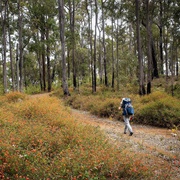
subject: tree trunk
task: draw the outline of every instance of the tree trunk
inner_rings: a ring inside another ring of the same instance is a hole
[[[93,92],[96,92],[96,39],[97,29],[98,17],[98,13],[97,0],[95,0],[95,27],[94,42],[94,68],[93,83]]]
[[[23,78],[23,45],[22,32],[23,28],[22,30],[23,23],[22,10],[21,2],[23,1],[19,0],[18,1],[18,24],[19,40],[18,38],[19,46],[19,76],[20,80],[19,78],[20,84],[19,83],[20,87],[20,92],[23,92],[23,83],[24,85]]]
[[[43,90],[43,80],[42,73],[43,75],[42,70],[42,55],[41,57],[40,52],[37,52],[37,58],[39,66],[39,72],[40,86],[42,92]]]
[[[108,84],[107,69],[106,60],[106,52],[105,37],[105,25],[104,10],[104,4],[103,0],[101,0],[102,15],[102,24],[103,38],[103,54],[104,52],[103,56],[104,62],[104,67],[105,81],[105,85],[107,88]]]
[[[101,33],[99,28],[99,55],[98,59],[99,63],[99,69],[100,83],[101,85],[103,82],[103,73],[102,60],[102,52],[101,39]]]
[[[117,90],[121,89],[120,88],[119,72],[119,35],[118,37],[119,31],[119,22],[117,18],[117,26],[116,41],[116,54],[117,58],[116,62],[117,60],[117,65],[116,70],[117,68]]]
[[[166,70],[165,71],[165,75],[166,79],[165,77],[166,81],[166,85],[165,89],[167,90],[168,86],[168,37],[166,37],[165,33],[163,37],[164,37],[164,43],[165,57],[165,66]]]
[[[70,79],[71,70],[70,59],[70,49],[68,47],[67,52],[67,66],[68,70],[67,68],[68,74],[68,79]]]
[[[5,58],[7,58],[6,54],[7,44],[6,45],[7,38],[6,40],[7,36],[7,32],[6,34],[7,27],[6,23],[7,25],[7,0],[4,5],[5,9],[4,7],[4,16],[3,13],[1,15],[3,23],[2,24],[2,31],[3,31],[2,35],[3,33],[2,37],[3,53],[3,83],[4,93],[7,93],[7,61],[6,63],[7,59]]]
[[[93,13],[92,8],[92,2],[90,2],[91,12],[90,22],[89,26],[90,34],[90,58],[91,56],[90,60],[91,72],[91,82],[93,83],[94,79],[93,75],[94,77],[93,68],[93,42],[92,38],[93,40],[93,35],[92,30],[93,32],[92,27],[92,11]]]
[[[17,90],[18,92],[20,88],[19,85],[19,45],[17,42],[16,51],[16,76],[17,86]]]
[[[9,25],[8,27],[9,41],[10,55],[10,63],[11,71],[12,85],[12,90],[15,91],[15,85],[14,70],[13,55],[12,54],[12,46],[11,42],[12,44],[11,40],[10,27]]]
[[[174,51],[175,47],[175,41],[176,41],[174,36],[173,41],[170,48],[171,48],[171,52],[170,63],[171,79],[171,93],[173,97],[174,95],[174,85],[175,71],[175,49]]]
[[[176,75],[178,81],[179,70],[179,66],[178,55],[178,44],[176,47]]]
[[[43,79],[42,83],[43,87],[43,91],[46,91],[46,72],[45,57],[45,44],[44,46],[45,40],[45,31],[43,27],[41,31],[41,36],[42,50],[42,55],[41,53],[42,59],[41,58],[42,62],[42,81]]]
[[[111,20],[112,20],[112,85],[111,86],[114,90],[114,81],[115,75],[114,68],[115,70],[114,65],[114,41],[113,37],[114,31],[114,21],[113,16]]]
[[[140,28],[139,10],[139,0],[134,1],[136,2],[136,6],[135,10],[136,14],[136,22],[137,38],[137,46],[138,50],[137,48],[138,53],[139,69],[139,93],[140,95],[144,95],[145,93],[144,80],[143,65],[142,53],[141,44]]]
[[[64,0],[58,0],[58,4],[59,18],[59,23],[60,33],[60,37],[62,52],[61,57],[62,55],[62,83],[64,95],[69,96],[70,94],[68,89],[66,74],[66,65],[65,50],[65,44],[64,35],[65,37],[64,30],[65,26],[64,21],[65,16],[64,15]]]
[[[160,7],[160,17],[159,21],[160,21],[159,27],[160,35],[160,43],[159,41],[160,55],[161,64],[160,68],[161,68],[160,72],[163,76],[164,73],[163,68],[164,63],[163,52],[163,22],[162,24],[163,20],[162,21],[163,17],[163,11],[162,0],[159,1]]]
[[[151,46],[151,32],[150,34],[151,28],[151,24],[150,20],[151,22],[149,15],[149,0],[147,0],[146,3],[146,22],[147,38],[147,49],[148,65],[147,80],[147,94],[150,94],[151,92],[151,88],[152,72],[152,54],[151,49],[152,51]]]
[[[67,1],[69,2],[69,8],[70,24],[70,28],[72,40],[71,45],[72,43],[72,60],[73,68],[72,66],[73,70],[73,82],[74,90],[76,90],[77,86],[76,68],[75,55],[75,0],[73,0],[73,5],[71,5],[71,0]]]
[[[51,92],[51,74],[50,59],[50,49],[48,42],[47,44],[46,50],[47,62],[47,73],[48,87],[48,92]],[[49,39],[49,31],[47,28],[46,35],[46,37],[47,43]]]
[[[88,43],[90,44],[91,33],[91,29],[90,16],[88,8],[88,0],[86,0],[86,10],[88,17]],[[90,67],[91,61],[91,52],[90,54],[88,50],[88,72],[89,70],[88,74],[89,76],[87,77],[90,77],[91,71],[91,65]]]

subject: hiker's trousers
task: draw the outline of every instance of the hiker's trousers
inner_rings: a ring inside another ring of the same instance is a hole
[[[131,134],[133,132],[132,128],[129,121],[129,119],[130,121],[129,116],[123,116],[124,122],[125,124],[124,133],[128,132],[126,131],[128,130]]]

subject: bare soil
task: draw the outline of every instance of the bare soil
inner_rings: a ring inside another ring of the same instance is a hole
[[[126,153],[135,160],[141,159],[140,160],[141,163],[154,170],[154,173],[159,174],[167,174],[170,176],[167,179],[178,180],[180,179],[180,132],[176,130],[172,130],[143,125],[135,124],[132,120],[131,125],[134,132],[133,136],[129,136],[129,134],[123,134],[124,126],[123,121],[119,121],[111,119],[105,118],[100,118],[91,114],[88,112],[72,109],[72,115],[74,116],[75,120],[85,124],[86,125],[91,125],[100,128],[106,135],[109,138],[110,142],[117,146],[121,151]],[[166,179],[165,177],[161,179]]]

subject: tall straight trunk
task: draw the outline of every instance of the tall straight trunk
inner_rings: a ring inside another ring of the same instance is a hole
[[[92,11],[93,13],[92,6],[92,2],[90,2],[91,13],[90,20],[89,28],[90,32],[90,58],[91,56],[90,60],[91,72],[91,80],[93,84],[93,80],[94,78],[93,75],[94,77],[93,68],[93,39],[92,41],[93,37],[93,33],[91,32],[93,32],[92,25]]]
[[[98,17],[98,13],[97,0],[95,0],[95,27],[94,42],[94,71],[93,75],[94,73],[93,78],[93,92],[96,92],[96,43],[97,29]]]
[[[5,38],[7,38],[7,34],[6,32],[7,28],[6,23],[7,25],[7,2],[5,2],[4,7],[5,5],[4,12],[4,16],[2,13],[1,16],[3,18],[2,31],[3,31],[2,35],[3,33],[2,37],[3,53],[3,83],[4,93],[7,93],[7,61],[6,63],[7,59],[5,58],[7,58],[6,54],[7,46],[7,42],[6,44],[7,39]]]
[[[48,88],[48,92],[51,92],[51,74],[50,59],[50,48],[49,43],[47,43],[46,51],[47,61],[47,74]],[[49,39],[49,29],[47,29],[46,34],[46,40],[48,41]]]
[[[70,79],[71,70],[70,59],[70,49],[68,47],[67,52],[67,63],[68,71],[67,69],[68,73],[68,79]]]
[[[159,22],[160,22],[159,26],[160,36],[160,41],[159,39],[160,43],[159,41],[160,55],[161,64],[160,68],[161,68],[160,72],[163,76],[164,73],[163,68],[164,63],[163,52],[163,9],[162,0],[159,1],[160,7],[160,13]]]
[[[106,55],[106,51],[105,38],[105,25],[104,10],[104,4],[103,0],[101,0],[102,15],[102,24],[103,38],[103,52],[104,66],[105,81],[105,85],[107,88],[108,84],[107,69]]]
[[[17,91],[21,90],[20,89],[19,84],[19,45],[17,42],[16,49],[16,75],[17,87]]]
[[[73,67],[72,65],[73,73],[73,82],[74,90],[76,90],[77,86],[76,68],[75,55],[75,0],[72,1],[74,3],[72,4],[71,4],[71,0],[68,0],[69,6],[70,23],[70,28],[72,40],[71,45],[72,43],[72,61]]]
[[[75,90],[77,87],[77,76],[76,67],[75,52],[75,46],[76,48],[75,43],[76,43],[75,38],[75,0],[73,0],[73,16],[72,21],[73,19],[72,23],[72,27],[73,41],[73,47],[72,52],[73,50],[72,54],[73,53],[72,55],[73,59],[73,82]]]
[[[45,31],[43,27],[41,30],[41,37],[42,49],[41,53],[42,67],[42,79],[43,91],[46,91],[46,66],[45,63],[46,65],[45,54],[45,44],[44,46],[45,40]]]
[[[65,36],[64,38],[65,34],[64,33],[65,25],[64,18],[65,20],[64,11],[64,0],[58,0],[58,4],[59,18],[59,25],[60,33],[60,37],[62,52],[61,57],[62,55],[62,83],[63,91],[64,95],[69,96],[70,94],[68,88],[67,82],[66,71],[66,64],[65,49]]]
[[[117,72],[116,71],[117,75],[117,90],[121,89],[120,88],[119,72],[119,35],[118,37],[119,31],[119,22],[117,18],[117,25],[116,40],[116,58],[117,58],[116,62],[117,60],[116,64],[117,64],[116,68]]]
[[[115,70],[114,65],[114,38],[113,40],[114,35],[113,37],[114,31],[114,20],[112,16],[112,85],[111,86],[114,90],[114,81],[115,75],[114,68]]]
[[[20,87],[20,92],[23,92],[23,47],[22,32],[23,21],[22,8],[22,0],[18,0],[18,24],[19,40],[18,38],[19,46],[19,75],[20,85],[19,83]]]
[[[91,27],[90,14],[88,8],[88,3],[89,5],[88,0],[85,1],[86,5],[86,10],[88,17],[88,42],[90,46],[91,31]],[[91,62],[91,58],[92,60],[91,54],[92,53],[88,51],[88,69],[89,73],[88,71],[89,76],[87,77],[90,77],[91,73],[91,64],[90,66]]]
[[[178,45],[176,45],[176,76],[178,80],[179,72],[179,67],[178,54]]]
[[[175,71],[175,40],[176,42],[175,37],[173,37],[173,41],[170,48],[171,48],[170,52],[171,50],[170,64],[171,78],[171,93],[173,97],[174,95],[174,85]]]
[[[10,55],[10,62],[11,72],[12,86],[12,90],[15,91],[15,85],[14,70],[13,56],[12,51],[12,46],[11,42],[12,44],[11,39],[11,31],[10,33],[11,29],[10,31],[10,26],[8,26],[9,41]]]
[[[41,91],[43,91],[43,80],[42,73],[43,75],[42,68],[42,58],[41,51],[39,50],[37,50],[36,55],[39,67],[39,73],[40,87]],[[40,33],[38,31],[36,35],[38,44],[40,41],[40,36],[39,38]]]
[[[142,54],[141,43],[140,28],[139,10],[139,0],[135,0],[136,5],[135,9],[136,15],[136,23],[137,43],[138,58],[139,66],[139,93],[140,95],[144,95],[145,94],[144,79],[143,64]]]
[[[164,39],[164,43],[165,57],[165,70],[166,68],[165,72],[165,76],[166,78],[165,77],[166,81],[166,91],[168,87],[168,75],[169,77],[168,72],[168,36],[167,38],[165,34],[163,35]],[[168,31],[168,28],[167,29]]]
[[[57,60],[57,56],[58,55],[54,54],[54,59],[52,71],[51,78],[51,85],[52,83],[53,81],[54,83],[56,69]]]
[[[12,81],[12,90],[15,91],[15,85],[14,70],[13,55],[12,50],[12,44],[11,35],[11,31],[9,19],[10,15],[9,17],[9,9],[8,11],[8,16],[7,14],[8,20],[8,31],[9,45],[10,60],[11,77]]]
[[[101,39],[101,33],[99,28],[99,55],[98,59],[99,63],[99,70],[100,80],[100,84],[102,84],[103,80],[103,73],[102,60],[102,52]]]
[[[152,51],[151,46],[151,32],[150,34],[151,28],[151,24],[150,20],[151,22],[149,15],[149,0],[147,0],[146,3],[146,22],[147,38],[147,49],[148,65],[147,80],[147,94],[150,94],[151,92],[151,88],[152,72],[152,54],[151,49]]]

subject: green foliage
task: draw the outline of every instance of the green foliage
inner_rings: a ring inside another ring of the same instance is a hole
[[[165,127],[169,127],[178,126],[180,121],[180,112],[179,108],[180,106],[180,102],[178,99],[174,98],[163,92],[155,92],[147,96],[145,96],[139,99],[140,102],[139,102],[137,106],[140,108],[137,108],[136,121],[142,123],[158,126]]]
[[[141,97],[130,93],[133,87],[133,86],[127,84],[125,88],[126,91],[121,96],[119,92],[113,92],[106,87],[99,87],[96,94],[92,95],[86,85],[86,91],[83,91],[82,94],[75,94],[72,92],[71,96],[64,100],[66,104],[78,109],[90,111],[91,113],[101,117],[106,117],[111,118],[120,119],[122,112],[118,110],[119,104],[122,97],[129,97],[132,99],[133,105],[135,109],[135,115],[134,120],[136,123],[147,124],[151,125],[171,128],[175,126],[179,126],[180,118],[180,109],[179,111],[180,104],[179,100],[171,96],[164,92],[158,91],[152,93],[152,94]]]
[[[28,94],[36,94],[41,92],[41,90],[40,85],[30,85],[26,88],[25,93]]]
[[[0,84],[0,95],[3,95],[4,93],[4,91],[3,84]]]
[[[177,83],[174,87],[174,96],[180,99],[180,83]]]

